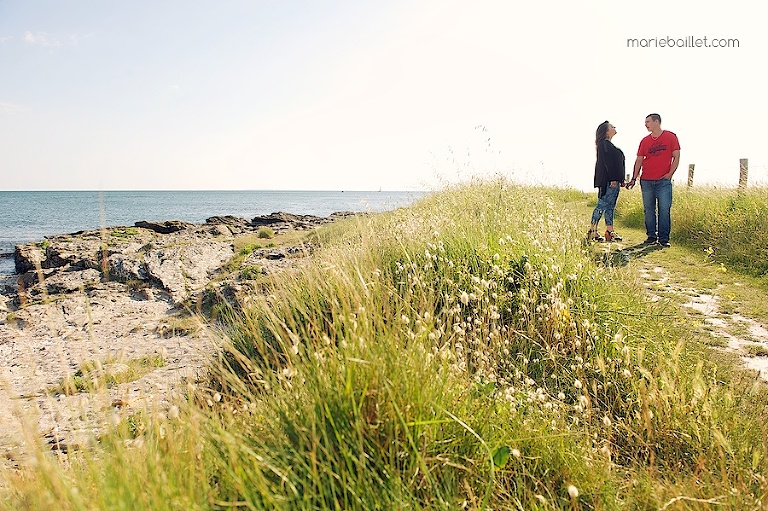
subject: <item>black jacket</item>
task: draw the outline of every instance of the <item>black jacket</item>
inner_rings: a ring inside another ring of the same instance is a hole
[[[598,196],[601,197],[605,194],[610,181],[617,181],[623,184],[625,177],[625,158],[623,152],[618,148],[608,139],[604,139],[599,142],[597,149],[597,158],[595,167],[594,186],[600,190]]]

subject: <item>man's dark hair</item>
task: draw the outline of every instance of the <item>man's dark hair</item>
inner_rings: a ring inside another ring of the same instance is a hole
[[[647,118],[650,118],[651,120],[661,122],[661,117],[660,115],[656,113],[652,113],[645,117]]]

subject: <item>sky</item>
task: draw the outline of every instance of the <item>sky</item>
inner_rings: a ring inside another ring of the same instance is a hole
[[[740,158],[749,158],[750,184],[768,185],[768,105],[762,69],[768,47],[762,4],[752,1],[625,1],[361,0],[218,0],[0,0],[0,190],[431,190],[472,179],[502,176],[522,182],[592,190],[595,129],[606,119],[618,128],[613,142],[625,152],[630,169],[650,113],[662,114],[662,127],[679,135],[682,162],[674,180],[685,184],[689,164],[695,164],[694,184],[737,186]],[[661,47],[660,40],[704,39],[708,41],[734,39],[730,47]],[[628,38],[647,47],[628,47]]]

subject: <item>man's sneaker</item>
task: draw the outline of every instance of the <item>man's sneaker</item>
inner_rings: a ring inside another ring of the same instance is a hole
[[[653,244],[657,243],[657,238],[655,237],[648,237],[644,242],[644,244]]]
[[[667,248],[671,247],[671,245],[669,241],[660,241],[659,243],[663,248]]]
[[[605,235],[605,239],[607,242],[618,241],[623,241],[623,237],[622,237],[617,233],[614,231],[610,231],[606,230]]]

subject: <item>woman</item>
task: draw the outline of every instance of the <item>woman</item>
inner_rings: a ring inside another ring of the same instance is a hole
[[[622,237],[615,232],[613,226],[614,212],[620,188],[624,186],[625,172],[625,158],[623,152],[610,141],[616,133],[615,127],[606,120],[598,126],[596,133],[596,148],[597,158],[595,168],[594,185],[598,190],[598,201],[592,215],[591,226],[587,236],[587,240],[604,241],[622,241]],[[604,213],[606,229],[604,238],[598,233],[598,224]]]

